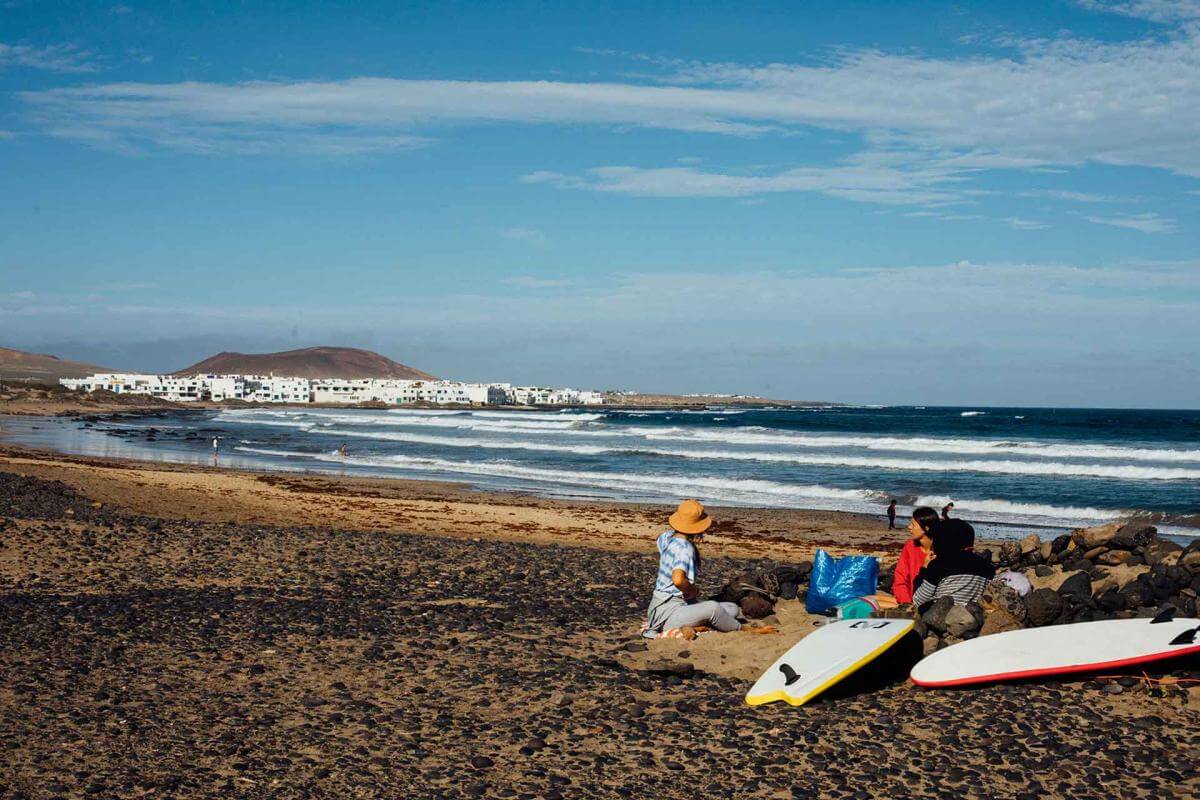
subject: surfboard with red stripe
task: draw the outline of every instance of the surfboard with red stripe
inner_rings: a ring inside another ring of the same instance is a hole
[[[928,656],[914,666],[910,674],[913,683],[926,687],[949,687],[1104,671],[1140,665],[1191,654],[1200,654],[1200,619],[1152,619],[1140,618],[1077,623],[1011,631],[980,637],[949,646]]]

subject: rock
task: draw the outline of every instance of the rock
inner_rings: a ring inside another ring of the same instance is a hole
[[[1053,576],[1056,572],[1055,568],[1045,565],[1038,565],[1034,570],[1036,576],[1041,578]]]
[[[930,635],[925,638],[922,643],[924,656],[928,656],[940,649],[941,649],[942,645],[941,639],[934,635]]]
[[[989,610],[1000,610],[1004,611],[1021,623],[1026,619],[1027,610],[1023,599],[1016,590],[1001,580],[993,580],[985,591],[984,597],[988,598],[986,606]]]
[[[1115,592],[1119,587],[1117,580],[1111,576],[1105,576],[1097,580],[1092,582],[1092,592],[1094,597],[1098,597],[1108,592]]]
[[[954,605],[946,614],[944,621],[946,634],[962,638],[964,633],[978,630],[982,622],[964,606]]]
[[[1133,558],[1133,554],[1126,550],[1109,550],[1099,556],[1097,563],[1109,566],[1116,566],[1127,563]]]
[[[1021,622],[1006,610],[1002,609],[996,609],[987,614],[982,627],[978,633],[982,636],[1013,630],[1021,628]]]
[[[647,674],[659,676],[675,676],[681,678],[689,678],[693,676],[696,671],[693,663],[688,662],[664,660],[648,663],[641,671]]]
[[[1076,530],[1071,534],[1072,538],[1079,547],[1088,550],[1107,545],[1124,523],[1111,523],[1105,525]]]
[[[1110,612],[1117,612],[1126,608],[1126,600],[1123,595],[1111,589],[1102,594],[1096,596],[1096,605]]]
[[[1042,560],[1048,560],[1054,553],[1053,546],[1055,542],[1048,540],[1041,544],[1039,553]]]
[[[766,617],[773,613],[774,609],[770,601],[766,598],[756,593],[750,593],[741,599],[739,606],[742,612],[746,617],[754,619],[761,619]]]
[[[1067,559],[1064,559],[1062,566],[1063,570],[1068,572],[1075,571],[1090,571],[1095,565],[1092,561],[1082,557],[1075,557],[1075,553],[1071,553]]]
[[[1153,566],[1157,564],[1165,563],[1168,556],[1183,552],[1183,547],[1177,543],[1166,540],[1155,540],[1145,546],[1143,554],[1147,564]],[[1177,563],[1178,555],[1175,560]]]
[[[1034,533],[1027,536],[1020,541],[1020,551],[1023,556],[1029,555],[1039,550],[1041,546],[1040,538]]]
[[[955,605],[952,597],[942,597],[935,601],[927,611],[922,615],[921,620],[930,628],[935,632],[942,633],[946,632],[946,616]]]
[[[1011,565],[1016,563],[1019,559],[1021,555],[1021,546],[1019,542],[1012,540],[1007,540],[1000,546],[999,557],[999,563],[1003,565]]]
[[[1076,605],[1084,605],[1091,601],[1093,592],[1091,579],[1087,573],[1077,572],[1066,579],[1058,588],[1058,593],[1065,598],[1070,598]]]
[[[1188,570],[1191,574],[1196,575],[1200,574],[1200,549],[1189,549],[1180,556],[1178,565]]]
[[[1059,594],[1050,589],[1043,588],[1032,591],[1025,599],[1025,604],[1027,611],[1027,620],[1031,626],[1043,626],[1051,624],[1058,620],[1063,611],[1063,601]]]
[[[477,769],[486,769],[491,767],[495,764],[492,759],[485,756],[474,756],[470,762],[473,767]]]
[[[1060,553],[1068,549],[1072,543],[1071,535],[1067,534],[1063,534],[1055,538],[1052,542],[1052,553]]]
[[[1109,547],[1131,550],[1137,547],[1144,546],[1157,539],[1157,530],[1154,526],[1143,523],[1132,522],[1124,525],[1119,529],[1109,542]]]
[[[1084,554],[1084,558],[1088,560],[1095,561],[1100,556],[1107,551],[1107,546],[1098,546],[1087,550]]]

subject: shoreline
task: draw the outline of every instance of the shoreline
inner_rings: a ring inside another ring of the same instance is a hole
[[[419,485],[452,483],[477,494],[518,495],[604,506],[610,505],[653,506],[668,504],[670,498],[658,498],[652,492],[643,497],[594,497],[583,490],[575,492],[513,486],[489,486],[487,481],[474,481],[470,475],[429,478],[390,474],[387,470],[352,464],[340,468],[336,461],[328,464],[283,464],[271,459],[231,452],[222,456],[221,468],[256,474],[305,475],[335,477],[357,476],[363,480],[409,482]],[[1061,520],[1052,522],[979,518],[964,512],[959,515],[974,524],[981,539],[997,540],[1018,539],[1032,532],[1051,537],[1085,525],[1099,522]],[[202,414],[220,409],[173,406],[169,408],[126,408],[54,414],[60,424],[134,420],[152,420],[163,415]],[[846,514],[847,518],[884,519],[882,505],[877,515],[868,510],[854,509],[787,507],[705,501],[714,507],[749,510],[773,514],[792,512],[803,514]],[[1162,522],[1160,513],[1132,511],[1109,519],[1136,519],[1158,525],[1162,536],[1184,543],[1200,534],[1200,527],[1189,527],[1190,520]],[[171,464],[188,467],[209,467],[208,458],[195,454],[181,455],[169,449],[155,449],[153,455],[142,453],[121,456],[149,465]],[[74,454],[52,442],[36,441],[47,437],[26,431],[24,440],[9,438],[9,444],[43,449],[47,452],[91,458],[96,448],[82,447]],[[7,423],[0,416],[0,446],[4,445],[3,428],[24,423],[34,430],[42,417],[22,415]],[[902,508],[900,516],[908,512]]]
[[[197,522],[319,526],[454,537],[472,536],[492,539],[634,551],[651,551],[673,505],[622,501],[554,499],[520,491],[489,491],[466,483],[263,470],[98,456],[78,456],[43,448],[0,443],[0,470],[64,483],[109,507],[133,514],[166,518],[184,511]],[[904,541],[902,530],[888,531],[885,518],[849,512],[708,505],[715,522],[705,548],[721,556],[798,560],[809,559],[819,546],[836,555],[851,553],[884,556],[898,552]]]

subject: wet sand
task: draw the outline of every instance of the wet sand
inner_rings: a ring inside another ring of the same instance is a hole
[[[752,797],[1193,797],[1200,788],[1200,693],[1171,686],[1148,692],[1122,691],[1085,680],[940,692],[917,690],[897,671],[864,675],[807,708],[745,706],[742,697],[757,673],[813,625],[797,601],[779,602],[780,635],[707,634],[692,642],[642,640],[636,635],[655,567],[653,540],[668,508],[627,504],[579,503],[471,491],[454,485],[251,473],[59,455],[5,447],[0,454],[0,782],[10,797]],[[880,520],[837,513],[718,509],[719,527],[705,544],[704,585],[712,589],[747,566],[809,558],[815,547],[895,555]]]

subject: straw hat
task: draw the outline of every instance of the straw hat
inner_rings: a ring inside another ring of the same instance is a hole
[[[674,531],[685,534],[699,534],[707,530],[712,525],[712,519],[706,513],[702,504],[695,500],[689,499],[681,502],[676,512],[669,517],[669,523]]]

